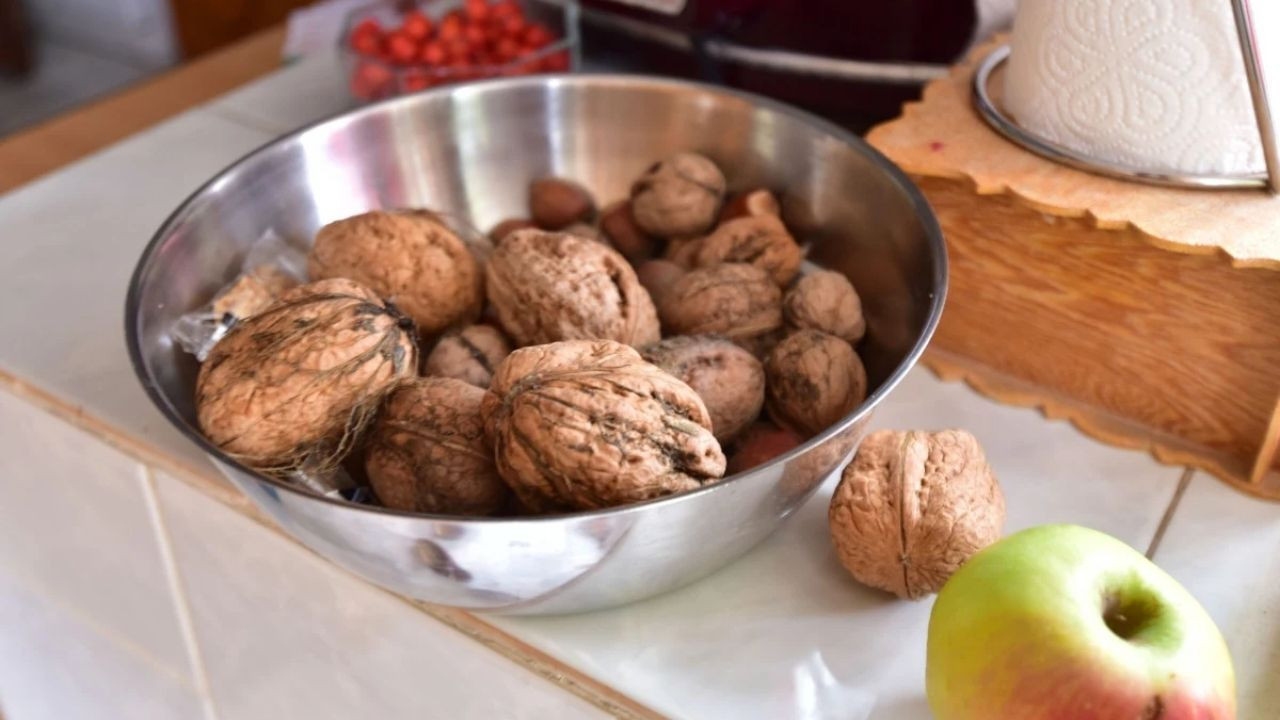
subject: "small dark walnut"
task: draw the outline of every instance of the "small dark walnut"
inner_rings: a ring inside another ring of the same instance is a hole
[[[757,266],[769,273],[775,283],[784,287],[792,281],[798,272],[803,259],[803,252],[780,219],[776,215],[765,215],[736,218],[723,223],[699,243],[695,262],[695,266],[707,266],[727,262],[744,262]]]
[[[511,353],[498,369],[482,405],[487,432],[492,442],[499,472],[524,504],[538,511],[585,510],[616,506],[694,489],[722,478],[726,461],[710,429],[711,419],[696,392],[672,375],[644,361],[634,349],[608,340],[576,340],[522,348]]]
[[[440,339],[427,357],[424,366],[424,375],[458,379],[481,388],[488,388],[495,368],[511,351],[510,343],[500,331],[488,325],[471,325],[461,330],[447,334]]]
[[[829,506],[829,522],[832,541],[842,565],[860,582],[913,600],[938,591],[953,573],[975,553],[999,539],[1005,519],[1004,496],[976,438],[961,429],[933,433],[886,431],[875,432],[864,439],[852,462],[846,468]]]
[[[656,311],[648,293],[636,278],[634,270],[619,253],[606,245],[564,233],[551,233],[535,230],[522,230],[509,235],[492,254],[487,265],[487,284],[490,301],[504,330],[520,346],[561,340],[600,338],[640,346],[656,341],[660,336]]]
[[[767,405],[770,416],[777,423],[809,437],[822,431],[853,411],[866,398],[867,378],[863,364],[849,343],[834,336],[814,330],[800,330],[789,335],[772,350],[765,363],[767,382]]]
[[[717,334],[741,343],[769,333],[782,326],[781,291],[763,270],[748,264],[728,263],[691,271],[672,284],[664,296],[659,309],[664,329],[670,334],[696,335],[703,334]]]
[[[318,231],[308,262],[310,279],[348,278],[366,285],[379,295],[391,301],[412,318],[423,335],[430,336],[448,328],[473,322],[481,312],[484,297],[483,268],[464,241],[430,212],[419,210],[373,211],[328,224]]]
[[[772,192],[766,189],[756,189],[750,191],[738,193],[730,197],[722,209],[718,221],[718,225],[735,218],[765,215],[781,216],[781,209],[778,201]]]
[[[632,213],[637,225],[645,232],[663,238],[683,237],[705,233],[714,224],[725,195],[726,185],[725,179],[719,168],[709,158],[693,153],[679,153],[652,165],[633,185],[631,191]]]
[[[865,335],[866,325],[859,296],[846,276],[834,271],[822,270],[802,275],[784,297],[783,310],[786,323],[793,328],[818,330],[841,338],[854,345]]]
[[[595,204],[590,193],[578,183],[563,178],[547,177],[538,179],[532,182],[529,189],[529,206],[532,219],[537,226],[545,230],[561,230],[575,223],[589,221],[595,213]]]
[[[623,200],[611,205],[602,210],[600,221],[600,229],[607,241],[634,265],[638,265],[653,257],[658,247],[657,240],[640,229],[633,218],[630,201]]]
[[[365,464],[370,483],[381,502],[388,507],[413,512],[476,516],[493,514],[507,506],[511,492],[497,472],[484,432],[480,407],[486,391],[467,383],[450,378],[417,378],[399,386],[390,394],[368,437]]]
[[[533,228],[538,227],[532,220],[521,218],[510,218],[500,222],[491,229],[488,234],[489,239],[495,246],[501,242],[506,236],[517,230]]]
[[[660,305],[664,296],[675,283],[687,273],[686,269],[670,261],[658,259],[646,261],[636,267],[636,274],[639,281],[646,289],[655,303]]]
[[[764,400],[765,377],[762,365],[752,354],[727,339],[711,336],[675,336],[641,349],[643,358],[685,382],[701,397],[710,415],[714,434],[722,444],[730,441],[759,416]]]

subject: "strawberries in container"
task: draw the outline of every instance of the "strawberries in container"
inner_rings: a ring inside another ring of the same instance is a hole
[[[577,35],[560,3],[517,2],[513,0],[439,0],[422,4],[406,12],[398,12],[393,5],[379,4],[356,9],[349,17],[342,41],[350,76],[350,91],[357,99],[369,101],[446,84],[489,77],[568,71],[572,65],[572,52]]]

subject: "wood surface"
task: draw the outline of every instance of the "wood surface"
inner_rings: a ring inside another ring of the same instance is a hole
[[[311,4],[315,0],[170,0],[171,14],[181,50],[184,58],[191,59],[202,56],[255,33],[284,22],[292,10]]]
[[[285,28],[276,26],[199,60],[169,71],[23,131],[0,140],[0,193],[4,193],[201,103],[206,102],[238,86],[279,68]]]
[[[943,376],[963,380],[999,400],[1041,408],[1046,414],[1066,418],[1104,442],[1147,449],[1162,461],[1199,467],[1253,493],[1280,498],[1280,475],[1274,461],[1280,414],[1280,200],[1261,193],[1171,190],[1104,178],[1058,165],[1020,149],[989,129],[969,104],[972,61],[927,87],[921,102],[905,106],[903,116],[871,131],[869,141],[914,176],[937,213],[950,250],[951,280],[947,305],[927,362]]]

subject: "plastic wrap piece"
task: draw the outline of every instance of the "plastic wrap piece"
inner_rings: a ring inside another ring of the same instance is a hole
[[[288,473],[286,479],[315,493],[331,498],[361,504],[372,504],[373,496],[370,489],[356,480],[341,466],[331,470],[322,470],[319,463],[307,458],[300,467]]]
[[[306,252],[290,243],[272,230],[267,230],[254,244],[246,255],[234,280],[220,290],[207,305],[178,318],[169,332],[176,343],[200,362],[205,360],[213,346],[225,336],[235,324],[270,306],[278,295],[306,280]]]

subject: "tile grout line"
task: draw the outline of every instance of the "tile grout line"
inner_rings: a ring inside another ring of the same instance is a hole
[[[161,556],[167,582],[178,619],[180,630],[187,652],[193,684],[200,699],[204,720],[217,720],[217,714],[195,629],[190,607],[177,564],[169,534],[158,500],[153,469],[145,463],[138,463],[141,470],[141,482],[145,501]]]
[[[1185,467],[1180,477],[1169,504],[1161,518],[1153,537],[1144,555],[1150,560],[1153,560],[1161,542],[1176,513],[1182,499],[1195,473],[1194,469],[1190,467]]]

